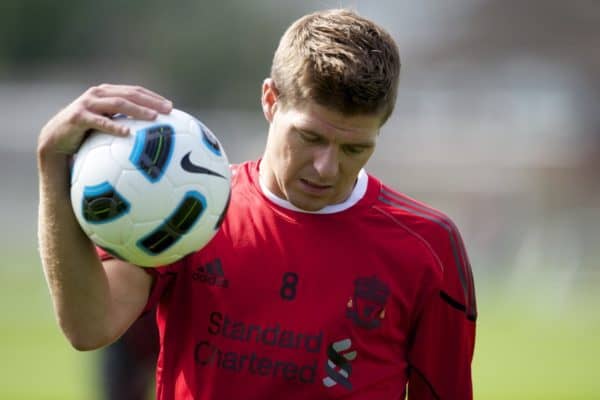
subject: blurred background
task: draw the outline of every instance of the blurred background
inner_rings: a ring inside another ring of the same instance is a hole
[[[377,151],[367,169],[395,188],[447,212],[461,229],[473,264],[479,304],[478,333],[474,363],[474,387],[476,399],[600,399],[600,89],[600,2],[592,0],[457,0],[446,2],[432,0],[328,1],[181,1],[169,4],[153,0],[90,1],[3,0],[0,6],[0,112],[3,128],[0,132],[0,252],[0,399],[100,399],[100,383],[96,372],[98,352],[81,353],[72,349],[57,328],[36,248],[37,185],[35,153],[37,134],[47,119],[90,86],[105,82],[142,84],[174,100],[176,106],[198,116],[220,137],[233,163],[260,156],[267,129],[259,105],[260,84],[269,72],[272,54],[283,31],[294,20],[309,11],[343,6],[354,9],[385,27],[398,41],[403,64],[396,112],[384,128]]]

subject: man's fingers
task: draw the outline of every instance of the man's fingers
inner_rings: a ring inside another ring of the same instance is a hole
[[[131,130],[124,124],[123,120],[110,118],[116,114],[123,114],[136,119],[150,121],[156,119],[159,113],[168,114],[172,109],[172,102],[154,92],[139,86],[101,84],[90,88],[65,108],[58,113],[45,125],[40,134],[39,143],[44,152],[74,154],[88,130],[97,130],[119,136],[127,136]]]
[[[88,103],[88,110],[94,113],[102,115],[106,115],[123,114],[136,119],[149,120],[153,120],[158,116],[158,111],[153,108],[150,108],[146,106],[139,105],[139,103],[134,102],[122,97],[105,97],[101,98],[97,98]]]
[[[150,108],[163,114],[169,114],[171,111],[173,106],[171,101],[161,97],[156,97],[146,93],[143,91],[135,91],[125,94],[123,97],[133,102],[142,106]]]
[[[102,84],[98,86],[90,88],[87,94],[97,99],[100,98],[123,98],[141,106],[147,107],[162,113],[167,114],[172,110],[172,102],[160,95],[150,90],[140,86]]]
[[[103,132],[110,133],[120,136],[125,136],[129,134],[129,128],[113,120],[108,117],[104,116],[91,112],[85,112],[82,118],[85,122],[85,125],[89,127],[89,129],[95,129]]]
[[[159,113],[168,114],[172,109],[172,103],[162,96],[150,90],[140,86],[104,84],[90,88],[77,100],[71,106],[71,114],[70,121],[74,126],[78,126],[84,129],[95,129],[118,135],[129,135],[129,128],[123,125],[120,120],[113,120],[109,117],[116,114],[123,114],[135,119],[146,120],[154,120]]]

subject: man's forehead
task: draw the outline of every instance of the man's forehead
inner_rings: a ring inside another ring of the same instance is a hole
[[[345,136],[354,136],[367,137],[376,136],[379,130],[379,117],[368,115],[349,116],[318,106],[312,106],[299,109],[294,109],[290,110],[291,122],[296,128],[323,135],[333,134]]]

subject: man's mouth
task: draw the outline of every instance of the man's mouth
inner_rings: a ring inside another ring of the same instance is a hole
[[[303,185],[305,189],[306,190],[312,193],[319,194],[320,194],[334,187],[330,184],[324,184],[318,183],[304,179],[300,179],[300,181]]]

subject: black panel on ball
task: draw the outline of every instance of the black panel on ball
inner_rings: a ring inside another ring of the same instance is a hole
[[[136,138],[132,152],[130,156],[130,160],[142,174],[152,182],[156,182],[161,178],[169,164],[174,145],[174,130],[171,126],[162,124],[147,128],[136,133]]]
[[[148,235],[138,241],[138,246],[148,253],[153,255],[157,255],[163,252],[173,245],[184,235],[189,232],[192,227],[201,217],[206,207],[206,199],[199,192],[191,191],[186,194],[178,206],[170,216],[156,229]]]
[[[129,211],[129,204],[107,181],[98,185],[85,187],[82,200],[82,213],[85,220],[90,223],[106,223],[120,217]]]

